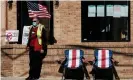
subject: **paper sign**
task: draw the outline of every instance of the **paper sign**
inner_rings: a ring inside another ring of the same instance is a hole
[[[113,10],[113,5],[107,5],[106,10],[107,15],[105,16],[113,16],[114,8]]]
[[[104,5],[97,5],[97,17],[104,17]]]
[[[19,32],[19,30],[6,30],[6,37],[5,41],[8,42],[18,42]]]
[[[128,6],[126,5],[121,5],[121,17],[128,17]]]
[[[88,8],[88,17],[95,17],[96,15],[96,6],[94,5],[89,5]]]
[[[24,26],[23,30],[22,43],[23,45],[27,45],[29,37],[29,34],[31,26]]]
[[[113,17],[121,17],[121,6],[119,5],[114,5],[114,12]]]

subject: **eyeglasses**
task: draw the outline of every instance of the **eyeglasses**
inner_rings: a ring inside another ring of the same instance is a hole
[[[34,21],[32,22],[36,22],[38,21]]]

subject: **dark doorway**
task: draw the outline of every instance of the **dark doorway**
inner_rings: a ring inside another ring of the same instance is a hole
[[[26,26],[30,26],[32,23],[32,19],[30,18],[29,17],[27,5],[27,1],[17,1],[17,28],[19,31],[19,39],[18,43],[21,44],[22,42],[23,27]],[[50,43],[52,43],[53,35],[54,35],[53,32],[53,1],[38,1],[40,2],[36,1],[32,1],[36,3],[41,3],[41,4],[46,6],[48,10],[49,14],[50,12],[51,18],[49,19],[45,19],[41,20],[41,23],[43,23],[47,29],[48,30],[49,42]]]

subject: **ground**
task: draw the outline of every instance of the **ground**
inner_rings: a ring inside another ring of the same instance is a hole
[[[25,77],[2,77],[1,80],[25,80]],[[56,77],[48,76],[50,77],[46,77],[45,79],[44,78],[40,78],[40,80],[56,80],[61,80],[61,77]]]
[[[1,80],[25,80],[25,78],[23,77],[2,77]],[[42,80],[61,80],[61,77],[54,77],[50,76],[48,77],[39,79]],[[123,80],[133,80],[133,79],[120,79]],[[92,77],[91,80],[93,80]],[[84,79],[87,80],[89,79]]]

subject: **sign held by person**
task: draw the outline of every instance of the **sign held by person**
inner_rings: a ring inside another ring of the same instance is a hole
[[[27,45],[29,37],[30,27],[32,26],[24,26],[23,30],[22,41],[22,45]]]

